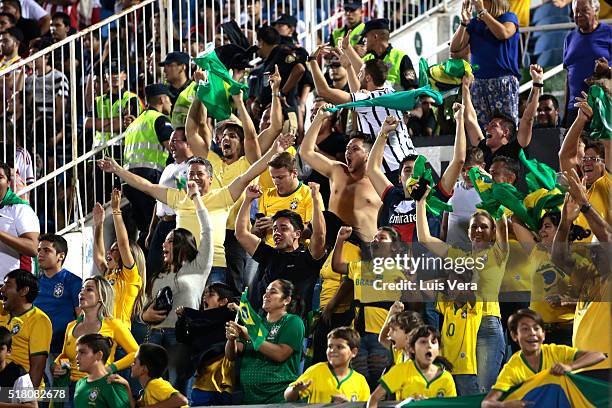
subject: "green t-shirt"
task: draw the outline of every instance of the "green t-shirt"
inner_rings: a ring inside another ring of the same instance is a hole
[[[263,322],[269,332],[266,341],[275,344],[286,344],[293,349],[292,355],[282,363],[275,362],[253,349],[252,344],[247,344],[242,360],[240,374],[240,380],[244,393],[244,404],[265,404],[285,402],[283,394],[288,385],[297,379],[303,344],[304,333],[305,329],[302,321],[297,315],[287,314],[278,321],[270,324],[264,317]]]
[[[104,408],[130,408],[129,398],[125,386],[116,383],[108,384],[107,381],[108,375],[92,382],[88,382],[87,378],[83,378],[77,382],[74,397],[74,406],[81,408],[87,407]]]

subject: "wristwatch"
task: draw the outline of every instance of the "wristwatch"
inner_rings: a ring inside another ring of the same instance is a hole
[[[584,214],[586,214],[592,207],[592,205],[591,204],[587,202],[587,203],[581,206],[580,211],[581,212]]]

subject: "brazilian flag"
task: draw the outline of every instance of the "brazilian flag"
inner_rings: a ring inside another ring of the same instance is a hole
[[[600,85],[591,85],[588,91],[588,96],[587,100],[589,105],[593,110],[593,117],[590,125],[591,131],[590,138],[595,139],[608,140],[612,139],[612,97],[610,97]]]
[[[239,316],[241,321],[246,327],[250,338],[253,344],[254,349],[258,350],[262,343],[266,340],[268,333],[268,329],[264,326],[261,318],[255,311],[248,300],[248,289],[245,289],[242,295],[240,302]]]

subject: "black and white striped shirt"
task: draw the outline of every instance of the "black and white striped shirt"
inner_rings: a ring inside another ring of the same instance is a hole
[[[67,77],[58,70],[53,69],[49,73],[42,75],[30,76],[26,78],[25,85],[25,90],[28,95],[32,96],[36,111],[36,119],[46,116],[48,118],[53,118],[55,114],[55,99],[57,95],[67,99],[69,96],[69,85]],[[67,105],[64,109],[65,114],[69,114],[69,108]]]
[[[381,127],[387,116],[394,116],[398,118],[400,122],[396,132],[389,134],[384,153],[383,168],[385,173],[397,170],[401,161],[409,154],[416,154],[412,141],[409,136],[407,127],[403,119],[403,113],[398,110],[381,107],[358,107],[353,109],[357,114],[357,130],[366,135],[370,135],[373,141],[377,137]],[[389,87],[385,87],[371,91],[362,91],[351,93],[352,102],[355,102],[374,98],[383,95],[395,92],[395,90]]]

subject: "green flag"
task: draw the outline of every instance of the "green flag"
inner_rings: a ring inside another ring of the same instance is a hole
[[[327,110],[334,112],[344,108],[369,107],[373,107],[377,106],[404,111],[408,111],[413,109],[421,95],[426,95],[432,97],[434,100],[436,105],[441,105],[443,101],[442,94],[428,86],[413,90],[390,93],[375,98],[354,102],[337,105]]]
[[[468,62],[462,59],[449,59],[441,63],[430,66],[424,58],[421,58],[419,62],[419,86],[422,87],[428,84],[435,90],[446,92],[461,86],[463,77],[467,74],[472,74],[472,72],[478,70],[478,65],[472,65]]]
[[[257,314],[250,304],[247,297],[248,288],[247,290],[246,288],[241,297],[239,315],[242,322],[246,327],[254,348],[256,351],[266,339],[268,334],[268,330],[263,324],[261,317]]]
[[[426,206],[428,212],[436,216],[441,215],[444,211],[449,212],[453,211],[452,206],[436,197],[434,193],[435,185],[432,174],[431,168],[426,166],[427,160],[424,155],[419,155],[414,163],[413,174],[407,182],[407,190],[410,192],[415,184],[417,184],[421,178],[425,179],[431,188],[430,192],[426,198]]]
[[[519,159],[528,170],[526,178],[529,193],[542,188],[549,190],[555,189],[556,183],[556,174],[555,170],[549,167],[549,166],[534,159],[527,159],[522,148],[519,153]]]
[[[496,183],[487,175],[482,172],[477,166],[469,170],[469,176],[482,201],[475,207],[487,211],[494,219],[498,220],[504,213],[504,207],[526,217],[527,211],[522,201],[524,197],[515,187],[507,183]]]
[[[225,66],[219,59],[214,49],[214,44],[209,43],[204,52],[194,59],[195,64],[208,74],[207,82],[200,82],[197,88],[196,93],[199,99],[206,107],[210,116],[218,120],[225,120],[229,118],[231,114],[230,95],[236,95],[243,91],[248,90],[248,85],[239,83],[233,80],[228,70]],[[245,97],[247,96],[245,91]]]
[[[588,96],[587,100],[589,105],[593,110],[593,116],[590,124],[591,132],[590,137],[594,139],[610,140],[612,137],[612,98],[608,95],[606,93],[603,88],[598,85],[591,85],[588,91]]]

